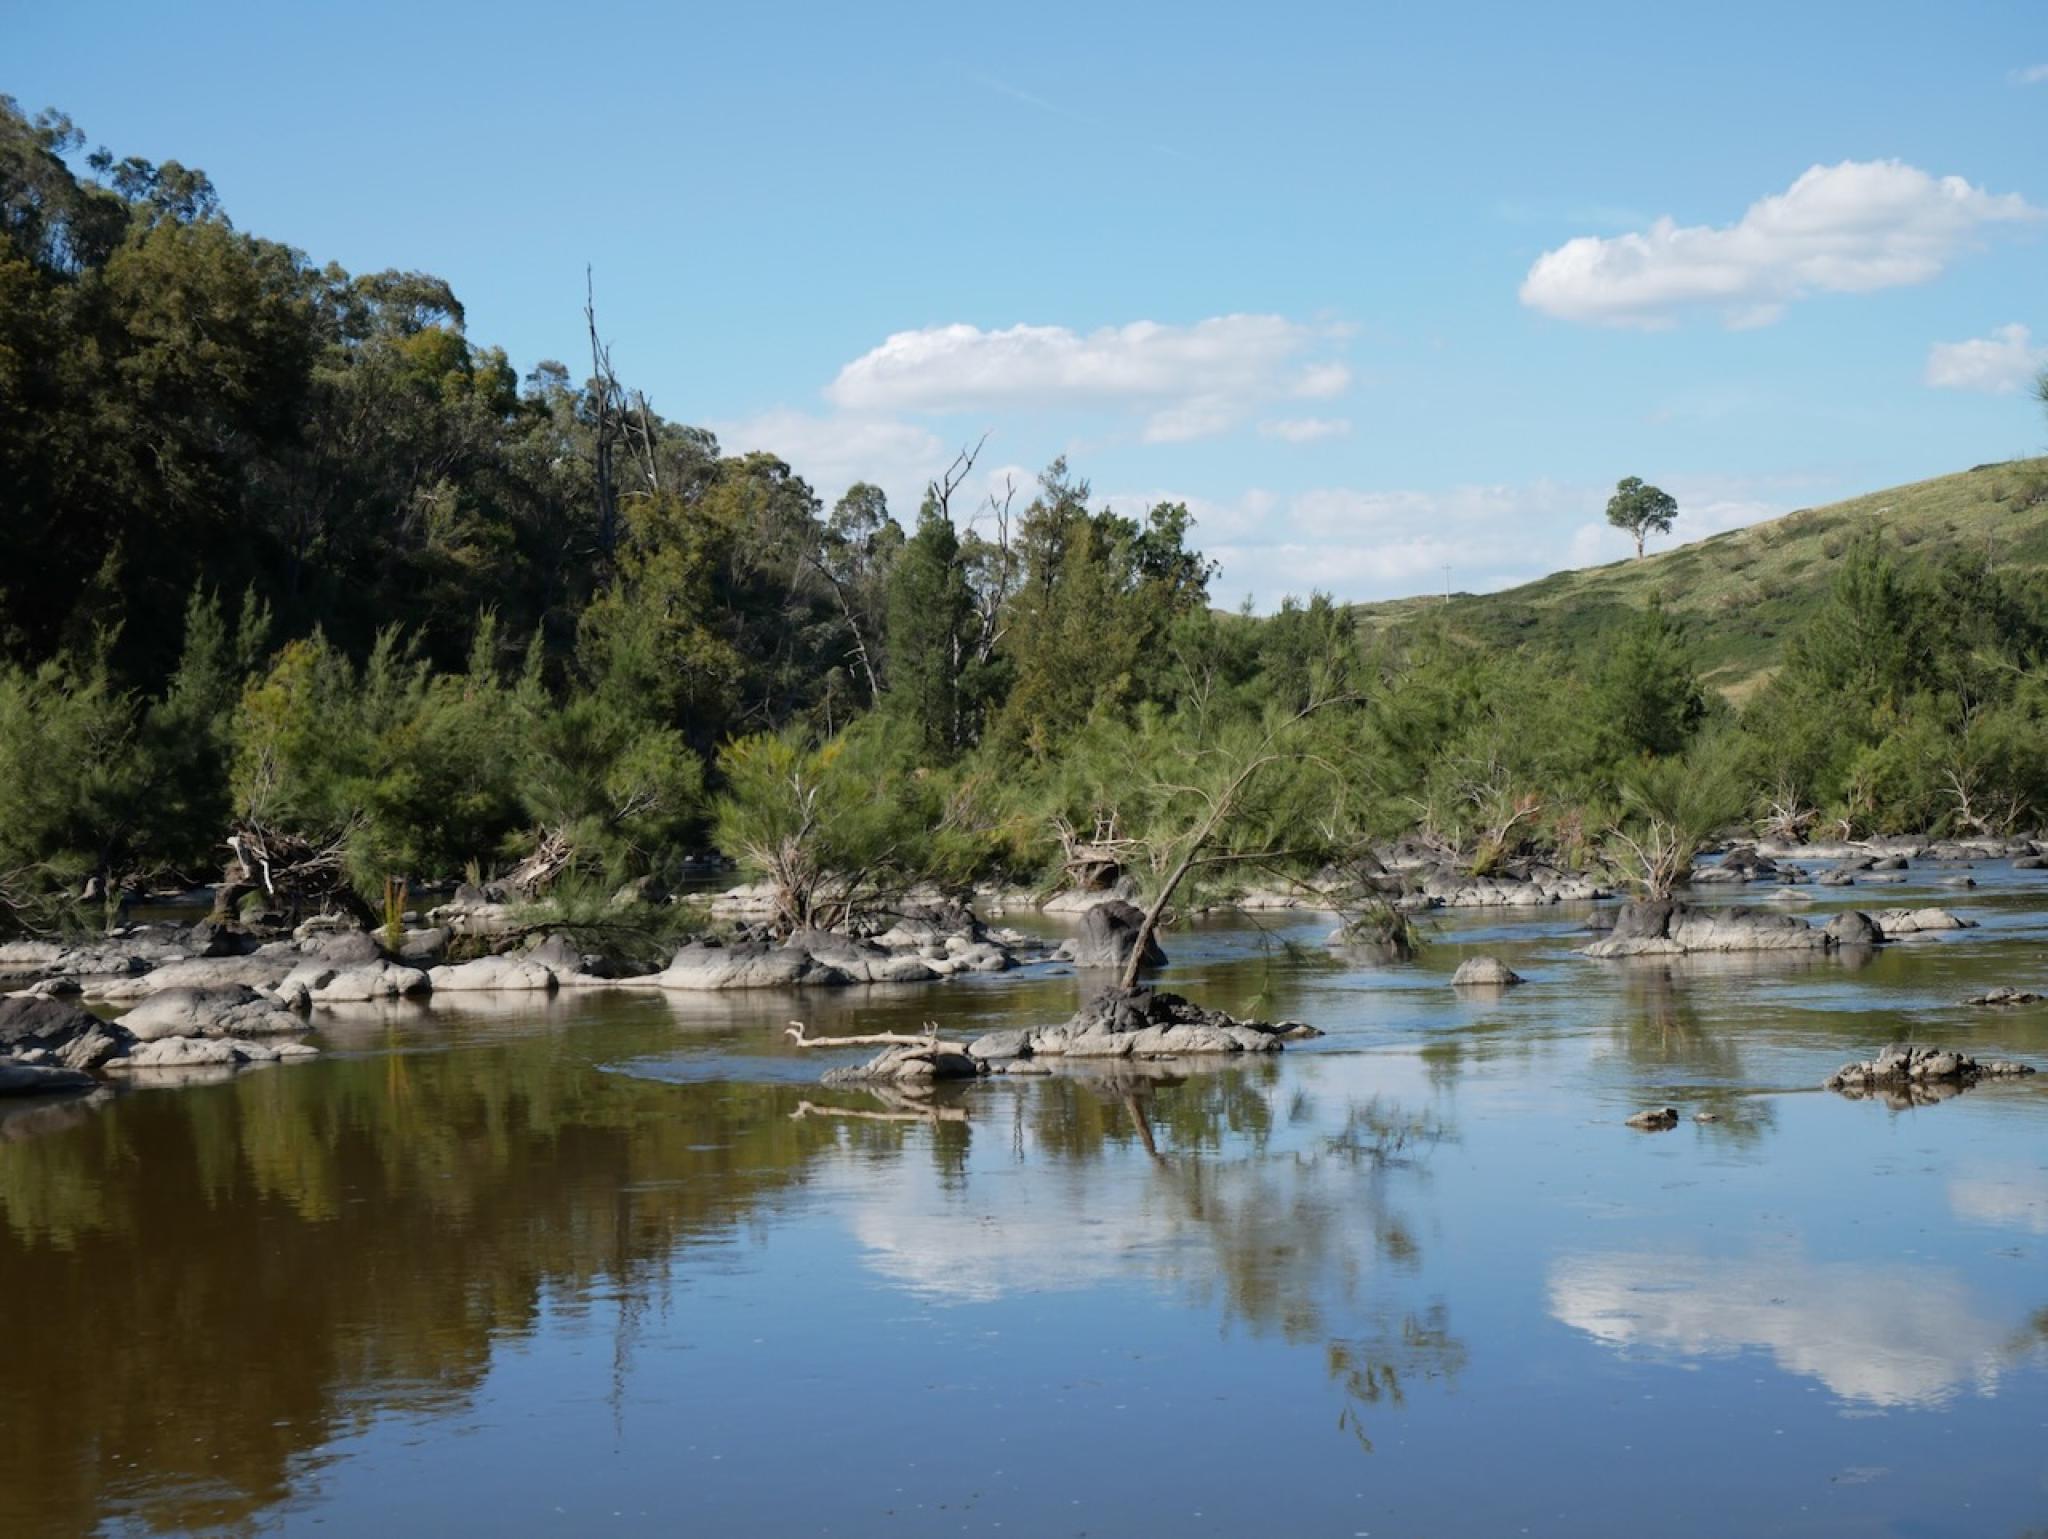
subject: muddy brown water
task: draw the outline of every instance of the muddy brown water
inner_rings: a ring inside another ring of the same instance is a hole
[[[987,1028],[1063,1018],[1081,983],[1065,969],[798,996],[512,998],[324,1016],[322,1059],[210,1083],[8,1111],[0,1138],[0,1535],[159,1533],[1057,1535],[1835,1534],[2020,1535],[2048,1516],[2048,1075],[1906,1110],[1813,1089],[1838,1064],[1905,1037],[2048,1063],[2048,1007],[1969,1009],[1959,1000],[2001,982],[2048,991],[2048,878],[1982,864],[1977,889],[1823,890],[1815,909],[1932,900],[1982,921],[1979,929],[1891,946],[1872,958],[1596,963],[1572,956],[1583,909],[1440,916],[1420,958],[1396,967],[1324,952],[1324,915],[1222,918],[1171,937],[1163,985],[1239,1012],[1311,1020],[1330,1035],[1266,1061],[983,1082],[924,1105],[816,1085],[840,1055],[798,1052],[780,1029]],[[1477,952],[1501,955],[1531,981],[1499,997],[1454,995],[1450,971]],[[1683,1113],[1672,1133],[1636,1134],[1621,1119],[1667,1102]]]

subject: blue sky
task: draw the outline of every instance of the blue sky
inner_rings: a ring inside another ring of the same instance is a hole
[[[621,371],[668,415],[714,427],[729,448],[775,448],[831,500],[854,478],[880,481],[907,522],[924,479],[986,430],[982,472],[1022,483],[1057,453],[1119,505],[1185,498],[1224,568],[1219,600],[1326,589],[1348,599],[1504,582],[1625,553],[1600,512],[1615,479],[1637,473],[1679,496],[1680,537],[2044,447],[2048,425],[2021,385],[2048,353],[2048,11],[2038,0],[1975,4],[1029,6],[109,5],[0,3],[0,91],[70,112],[97,144],[206,168],[238,224],[354,269],[424,268],[454,282],[476,339],[504,344],[518,365],[580,355],[584,263]]]

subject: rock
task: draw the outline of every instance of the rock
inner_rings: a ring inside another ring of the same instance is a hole
[[[500,990],[513,991],[550,991],[556,987],[556,971],[529,955],[490,955],[459,964],[436,966],[429,971],[428,978],[434,993]]]
[[[872,943],[826,931],[804,929],[793,933],[785,944],[789,950],[807,953],[818,965],[839,973],[850,982],[911,982],[928,980],[940,975],[921,957],[894,953]]]
[[[1597,958],[1772,950],[1823,950],[1833,944],[1828,934],[1793,916],[1754,911],[1745,907],[1707,908],[1663,900],[1630,903],[1623,909],[1610,936],[1583,948],[1582,954]]]
[[[969,1079],[990,1072],[986,1062],[951,1044],[937,1042],[917,1045],[903,1044],[886,1046],[866,1064],[830,1070],[821,1077],[826,1085],[847,1085],[864,1083]]]
[[[974,1057],[984,1060],[999,1060],[1027,1057],[1031,1054],[1030,1033],[1027,1029],[1005,1029],[984,1034],[968,1046],[968,1052]]]
[[[2048,857],[2036,853],[2015,858],[2011,864],[2011,869],[2024,871],[2048,869]]]
[[[1856,885],[1856,877],[1848,869],[1837,869],[1823,874],[1816,879],[1816,885],[1830,887],[1848,887]]]
[[[319,941],[306,953],[328,963],[343,967],[357,966],[381,960],[384,956],[383,947],[367,932],[359,929],[333,934]]]
[[[451,936],[445,928],[431,927],[423,929],[408,930],[403,936],[397,958],[410,965],[430,967],[443,959]]]
[[[105,1021],[78,1006],[61,1000],[28,996],[0,997],[0,1057],[32,1058],[38,1063],[79,1071],[95,1070],[128,1049],[133,1039],[125,1028]]]
[[[1900,855],[1893,855],[1872,860],[1866,869],[1879,872],[1900,872],[1909,869],[1910,863],[1906,856]]]
[[[523,955],[526,960],[544,967],[556,974],[582,972],[586,966],[586,955],[564,934],[555,931],[527,949]]]
[[[351,1003],[393,999],[427,992],[433,987],[427,972],[385,961],[356,966],[336,966],[324,960],[305,962],[282,979],[281,989],[302,985],[310,1004]]]
[[[1913,910],[1901,909],[1885,910],[1873,916],[1874,923],[1887,940],[1906,935],[1959,930],[1978,927],[1975,921],[1964,919],[1947,910],[1932,907]]]
[[[1947,888],[1966,889],[1975,888],[1977,884],[1974,878],[1966,875],[1959,875],[1940,879],[1936,884]]]
[[[84,989],[78,979],[70,977],[52,977],[39,980],[20,992],[26,996],[40,998],[75,998],[82,995]]]
[[[200,1067],[239,1067],[244,1065],[305,1058],[316,1055],[317,1050],[306,1043],[271,1045],[229,1037],[191,1037],[171,1036],[139,1044],[126,1056],[109,1063],[108,1070],[125,1074],[161,1070],[179,1070]]]
[[[1647,1131],[1665,1131],[1675,1128],[1679,1120],[1679,1113],[1674,1107],[1666,1107],[1641,1111],[1626,1119],[1626,1125],[1635,1129]]]
[[[1894,1044],[1871,1060],[1844,1065],[1822,1083],[1825,1089],[1851,1092],[1927,1083],[1971,1084],[1982,1078],[2022,1077],[2036,1072],[2030,1065],[2000,1060],[1980,1061],[1956,1051],[1924,1046]]]
[[[1082,968],[1121,969],[1127,966],[1145,917],[1135,906],[1120,899],[1112,899],[1089,908],[1083,916],[1080,934],[1074,939],[1070,960]],[[1144,959],[1145,966],[1161,966],[1167,959],[1154,937],[1148,944]]]
[[[263,946],[249,955],[207,959],[197,958],[166,963],[133,976],[92,981],[87,990],[91,997],[112,1002],[138,999],[171,987],[223,988],[239,985],[262,990],[273,989],[304,960],[290,942]]]
[[[29,1064],[0,1059],[0,1097],[17,1097],[90,1090],[96,1083],[92,1076],[77,1069],[55,1065]]]
[[[1224,1012],[1197,1007],[1178,995],[1141,988],[1128,991],[1113,988],[1093,996],[1069,1022],[1031,1032],[1028,1041],[1032,1056],[1107,1057],[1143,1058],[1278,1051],[1284,1041],[1322,1035],[1318,1030],[1300,1023],[1270,1024],[1237,1020]]]
[[[1859,947],[1872,946],[1882,943],[1886,938],[1879,926],[1866,914],[1860,911],[1848,910],[1836,914],[1827,921],[1823,932],[1839,947]]]
[[[2037,1003],[2044,997],[2040,994],[2007,986],[1997,986],[1983,994],[1968,998],[1963,1003],[1974,1006],[2014,1006]]]
[[[1466,960],[1459,965],[1451,980],[1453,987],[1502,988],[1523,983],[1524,979],[1513,971],[1503,962],[1491,956],[1478,956]]]
[[[232,1037],[298,1034],[306,1031],[306,1022],[296,1014],[250,988],[238,985],[215,989],[171,988],[152,994],[119,1018],[119,1024],[141,1043],[172,1037]]]
[[[698,940],[680,948],[666,969],[649,980],[659,987],[685,991],[809,985],[842,985],[851,981],[846,975],[816,960],[806,951],[756,941],[727,946]]]
[[[258,943],[255,937],[239,926],[210,918],[195,923],[188,933],[188,943],[193,955],[202,958],[214,958],[243,955],[255,950]]]
[[[1693,1119],[1695,1123],[1704,1124],[1718,1123],[1723,1120],[1722,1115],[1715,1111],[1703,1109],[1695,1113]]]

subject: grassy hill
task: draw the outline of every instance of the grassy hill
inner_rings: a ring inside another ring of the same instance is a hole
[[[1735,700],[1746,696],[1779,664],[1785,643],[1827,592],[1835,566],[1857,533],[1882,527],[1905,560],[1939,558],[1950,551],[1989,549],[1997,563],[2027,570],[2048,570],[2048,459],[1996,464],[1809,509],[1633,560],[1564,572],[1493,594],[1420,597],[1356,605],[1352,611],[1368,633],[1392,630],[1426,616],[1446,618],[1457,632],[1490,644],[1576,647],[1593,641],[1613,622],[1658,594],[1669,612],[1686,618],[1707,681]]]

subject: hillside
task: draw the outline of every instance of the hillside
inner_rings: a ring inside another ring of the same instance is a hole
[[[1836,564],[1856,534],[1874,525],[1886,530],[1907,560],[1936,558],[1955,549],[1988,547],[2000,564],[2032,570],[2048,569],[2048,459],[1995,464],[1809,509],[1660,552],[1598,567],[1556,573],[1537,581],[1491,594],[1420,597],[1355,605],[1352,611],[1368,633],[1389,631],[1425,616],[1445,616],[1460,634],[1489,643],[1577,646],[1591,641],[1625,611],[1642,607],[1653,594],[1688,622],[1706,680],[1732,698],[1741,699],[1776,667],[1786,641],[1825,594]]]

